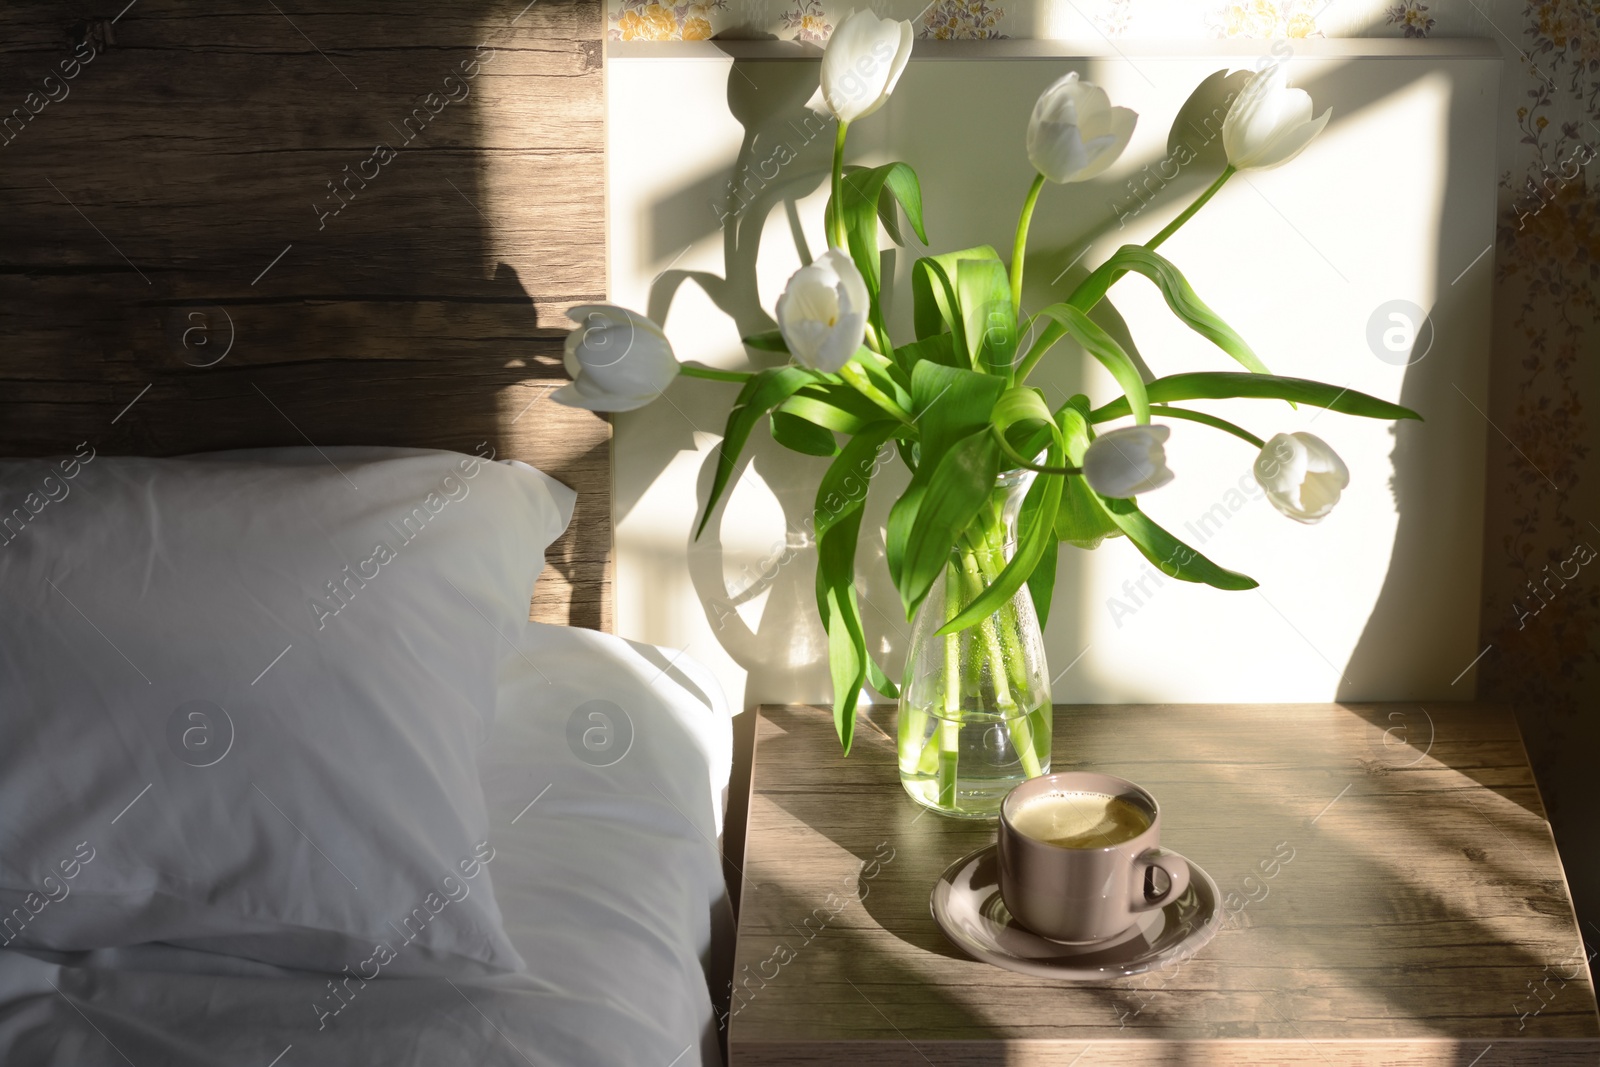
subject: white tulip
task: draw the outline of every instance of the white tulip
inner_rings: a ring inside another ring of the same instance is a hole
[[[623,308],[607,305],[585,305],[569,309],[569,317],[583,324],[568,334],[564,349],[564,365],[573,382],[553,392],[552,399],[571,406],[606,412],[627,411],[643,407],[658,397],[679,373],[679,364],[661,328],[650,319]]]
[[[1222,134],[1228,162],[1237,169],[1269,169],[1288,162],[1300,153],[1325,127],[1331,115],[1331,108],[1313,120],[1313,101],[1304,90],[1287,88],[1287,74],[1280,65],[1274,64],[1253,75],[1233,102],[1224,120]]]
[[[913,32],[910,21],[880,19],[869,10],[849,12],[834,30],[826,46],[821,65],[820,86],[808,105],[814,111],[831,114],[842,123],[852,122],[877,110],[886,102],[906,66],[912,50]]]
[[[1035,169],[1056,184],[1084,181],[1100,175],[1121,155],[1130,141],[1138,116],[1132,109],[1111,106],[1106,92],[1096,85],[1081,81],[1074,71],[1054,82],[1040,95],[1031,116],[1027,136],[1027,153]]]
[[[830,249],[810,265],[801,268],[789,280],[776,305],[776,315],[780,331],[794,360],[806,368],[835,374],[852,358],[862,344],[866,329],[870,297],[862,276],[850,257],[837,249]]]
[[[1308,433],[1277,434],[1262,449],[1254,465],[1255,478],[1265,491],[1271,503],[1286,516],[1303,523],[1316,523],[1330,513],[1349,483],[1348,468],[1334,450],[1318,437]]]
[[[1161,487],[1173,480],[1174,474],[1166,465],[1164,445],[1170,434],[1169,428],[1162,425],[1137,425],[1107,432],[1096,437],[1086,450],[1082,463],[1083,474],[1090,487],[1103,496],[1111,498],[1126,498]]]

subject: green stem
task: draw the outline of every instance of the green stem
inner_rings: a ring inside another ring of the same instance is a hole
[[[991,676],[997,708],[1004,718],[1014,747],[1017,751],[1025,775],[1030,778],[1036,777],[1042,772],[1034,745],[1031,724],[1024,713],[1032,709],[1019,709],[1012,694],[1010,674],[1012,665],[1019,657],[1014,638],[1008,629],[999,627],[1000,616],[998,612],[978,625],[978,632],[991,665]],[[972,582],[980,590],[989,576],[970,549],[963,557]]]
[[[1024,774],[1031,779],[1044,771],[1038,744],[1050,727],[1038,708],[1018,706],[1017,699],[1030,693],[1015,603],[1009,602],[969,631],[977,647],[962,657],[963,632],[946,636],[937,721],[930,731],[925,717],[910,721],[909,745],[902,759],[902,767],[911,767],[917,775],[933,777],[939,809],[959,810],[960,740],[964,720],[963,697],[969,694],[976,698],[980,711],[985,705],[983,671],[988,668],[992,705],[1000,713]],[[976,518],[958,539],[945,570],[945,620],[950,621],[997,579],[1007,563],[1006,491],[998,490],[986,499]]]
[[[893,346],[886,331],[876,320],[879,316],[875,313],[870,317],[864,340],[868,350],[885,357],[886,362],[891,361],[893,354]]]
[[[852,361],[846,363],[839,371],[840,376],[866,398],[896,419],[909,424],[913,421],[911,415],[869,381],[860,367]]]
[[[1153,250],[1157,248],[1191,218],[1216,194],[1236,171],[1235,166],[1227,165],[1219,176],[1193,203],[1174,219],[1153,238],[1143,246],[1148,250]]]
[[[1142,247],[1152,252],[1169,238],[1210,200],[1237,170],[1229,164],[1214,182],[1187,208]],[[1109,287],[1122,277],[1125,271],[1117,272],[1107,280],[1100,278],[1103,267],[1090,274],[1068,300],[1086,314],[1102,299]],[[1023,382],[1050,348],[1066,335],[1066,328],[1054,322],[1036,341],[1018,367],[1016,381]],[[1092,292],[1083,299],[1076,299],[1090,281],[1097,281],[1096,292]]]
[[[1004,455],[1019,467],[1039,473],[1058,475],[1070,475],[1083,473],[1080,467],[1057,467],[1036,464],[1023,457],[1005,438],[1003,434],[995,430],[994,435]]]
[[[743,383],[747,382],[754,376],[750,373],[718,370],[688,363],[682,363],[679,367],[680,376],[717,381]]]
[[[933,750],[937,770],[939,805],[953,811],[956,805],[956,789],[959,754],[959,737],[961,701],[959,634],[946,637],[944,714],[939,717],[937,736],[929,739],[928,749]],[[946,570],[946,610],[947,620],[959,612],[961,602],[960,589],[953,572]]]
[[[945,653],[945,710],[948,717],[953,717],[959,712],[961,704],[961,691],[959,673],[960,658],[959,653],[960,633],[953,633],[946,636]],[[945,576],[946,612],[946,623],[957,616],[961,607],[960,587],[953,570],[948,568]]]
[[[1032,215],[1037,201],[1046,179],[1042,174],[1037,174],[1025,199],[1020,215],[1015,238],[1011,268],[1011,290],[1013,309],[1020,309],[1026,245]]]
[[[832,214],[833,232],[830,236],[831,245],[842,250],[846,248],[846,241],[844,223],[842,215],[843,201],[842,195],[843,183],[843,158],[848,122],[840,120],[837,126],[834,152],[832,164]]]
[[[1195,422],[1229,433],[1251,444],[1258,449],[1265,448],[1265,442],[1255,435],[1232,423],[1209,414],[1188,409],[1153,403],[1150,408],[1153,417],[1158,414],[1173,418]]]

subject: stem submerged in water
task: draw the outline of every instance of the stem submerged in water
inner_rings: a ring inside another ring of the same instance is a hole
[[[1050,726],[1047,689],[1041,689],[1035,666],[1038,651],[1022,628],[1029,623],[1014,599],[973,627],[942,637],[935,636],[932,687],[926,698],[906,707],[902,733],[901,765],[903,772],[929,784],[923,800],[951,813],[982,814],[982,807],[968,807],[974,797],[963,798],[960,777],[963,760],[963,731],[978,726],[986,731],[1001,722],[1022,776],[1038,777],[1047,767]],[[1006,502],[1012,490],[998,487],[954,548],[944,573],[942,605],[929,605],[947,623],[996,580],[1007,564],[1010,532]],[[967,770],[976,783],[983,780],[983,770]]]

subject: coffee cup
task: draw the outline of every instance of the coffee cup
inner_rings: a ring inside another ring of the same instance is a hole
[[[1003,900],[1012,917],[1028,930],[1051,940],[1082,943],[1106,939],[1129,929],[1142,913],[1161,908],[1183,894],[1189,886],[1189,863],[1179,854],[1159,847],[1160,809],[1152,795],[1126,778],[1090,772],[1059,772],[1031,779],[1013,789],[1002,802],[998,834],[999,883]],[[1153,870],[1164,872],[1168,886],[1156,892]]]

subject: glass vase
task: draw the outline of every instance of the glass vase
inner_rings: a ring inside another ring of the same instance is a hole
[[[915,801],[948,817],[976,819],[995,818],[1005,795],[1018,783],[1049,772],[1052,735],[1051,691],[1040,625],[1026,584],[986,620],[944,637],[936,633],[995,581],[1015,551],[1017,518],[1033,475],[1027,471],[1003,472],[984,506],[952,549],[949,561],[915,615],[899,705],[898,740],[899,772],[903,786]]]

